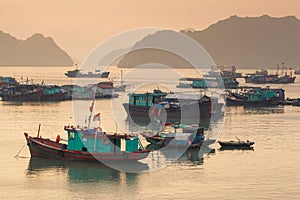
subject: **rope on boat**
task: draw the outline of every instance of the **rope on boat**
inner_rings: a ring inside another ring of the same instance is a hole
[[[23,149],[25,145],[24,143],[23,145],[16,155],[15,154],[14,158],[26,158],[28,157],[20,156],[19,155]]]

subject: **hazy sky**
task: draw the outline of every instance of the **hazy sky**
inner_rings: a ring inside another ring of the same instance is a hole
[[[48,36],[53,37],[57,44],[66,51],[73,57],[82,61],[89,52],[98,44],[102,41],[111,36],[130,29],[146,27],[155,27],[168,28],[179,30],[189,28],[193,28],[197,30],[201,30],[213,23],[233,15],[244,16],[259,16],[266,14],[276,17],[290,15],[294,15],[300,19],[300,0],[146,0],[39,0],[0,0],[0,30],[7,32],[20,39],[25,39],[33,34],[38,32]]]

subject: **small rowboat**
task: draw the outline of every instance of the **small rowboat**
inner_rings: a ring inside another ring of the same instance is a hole
[[[248,140],[246,141],[237,140],[239,141],[218,141],[218,142],[221,146],[223,148],[251,148],[254,143],[254,142]]]

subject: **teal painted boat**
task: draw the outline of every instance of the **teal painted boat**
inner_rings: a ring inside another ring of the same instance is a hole
[[[38,137],[31,137],[28,133],[24,133],[31,155],[31,157],[43,157],[53,159],[84,161],[118,161],[139,160],[147,157],[150,151],[144,149],[137,135],[129,134],[107,133],[100,128],[84,128],[69,126],[65,126],[64,130],[67,131],[68,138],[67,143],[61,142],[59,134],[55,141],[37,136]]]

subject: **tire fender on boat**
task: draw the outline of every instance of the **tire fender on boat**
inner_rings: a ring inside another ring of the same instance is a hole
[[[125,159],[128,159],[129,158],[129,154],[127,153],[125,153],[124,156]]]
[[[31,146],[36,146],[36,143],[32,141],[31,144]]]
[[[110,140],[109,139],[105,137],[105,138],[102,139],[102,141],[103,145],[108,146],[110,144]]]
[[[64,151],[63,150],[59,150],[58,152],[58,156],[59,155],[62,157],[64,157]]]

